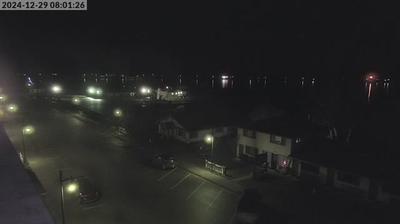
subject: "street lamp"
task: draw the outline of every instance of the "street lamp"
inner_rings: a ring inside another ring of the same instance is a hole
[[[115,109],[113,113],[114,115],[114,116],[118,118],[123,116],[123,113],[121,109],[117,108],[118,109]]]
[[[102,93],[102,91],[99,87],[96,91],[96,95],[101,95]]]
[[[211,158],[213,158],[213,154],[214,142],[214,136],[210,134],[209,134],[205,136],[205,139],[204,139],[207,144],[211,144],[211,151],[210,155],[211,153]]]
[[[70,183],[65,187],[68,193],[73,193],[77,191],[78,187],[79,186],[75,183]]]
[[[7,106],[7,110],[12,113],[14,113],[18,110],[18,106],[15,104],[10,104]]]
[[[79,185],[75,182],[73,181],[76,180],[71,177],[72,178],[68,178],[64,179],[63,176],[63,171],[61,170],[59,170],[59,181],[60,187],[61,205],[61,210],[62,220],[62,224],[63,224],[67,223],[65,222],[64,205],[64,187],[66,190],[66,192],[71,194],[76,192],[79,188]],[[68,181],[70,182],[68,184],[64,186],[64,182],[65,182]]]
[[[63,88],[59,85],[56,84],[51,87],[51,92],[55,94],[57,94],[61,93],[63,89],[61,89]]]
[[[76,97],[75,97],[72,99],[72,103],[76,105],[79,104],[80,104],[80,99]]]
[[[24,127],[23,130],[23,134],[28,135],[30,135],[34,133],[34,127],[30,125],[28,125]]]
[[[0,97],[0,102],[3,103],[7,100],[7,96],[3,94],[1,94]]]
[[[25,136],[28,136],[34,133],[34,127],[30,125],[28,125],[22,128],[22,140],[23,152],[23,156],[20,157],[24,160],[23,161],[24,165],[29,165],[27,157],[26,147],[25,142]]]

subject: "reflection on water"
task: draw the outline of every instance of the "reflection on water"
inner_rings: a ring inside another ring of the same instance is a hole
[[[368,90],[367,99],[369,103],[371,99],[372,84],[373,83],[369,83],[368,86]]]
[[[369,102],[373,101],[375,98],[379,98],[382,96],[386,96],[386,97],[391,95],[391,90],[390,92],[391,86],[391,80],[390,78],[386,78],[382,80],[384,81],[380,81],[376,78],[372,79],[367,79],[364,86],[366,94],[367,100]]]
[[[263,87],[266,88],[267,84],[267,76],[264,76],[264,82]]]
[[[228,86],[228,79],[222,79],[222,88],[227,88]]]
[[[122,74],[118,75],[114,74],[103,74],[87,73],[81,75],[81,83],[86,86],[100,84],[107,90],[108,85],[112,91],[124,91],[142,83],[147,83],[156,87],[161,85],[178,86],[185,86],[189,89],[193,87],[199,88],[226,89],[237,89],[235,90],[245,89],[271,91],[280,90],[289,92],[300,88],[305,94],[304,90],[312,89],[311,94],[315,94],[321,90],[321,86],[330,84],[324,79],[314,74],[313,76],[300,75],[295,77],[286,75],[255,75],[251,77],[243,77],[225,73],[215,75],[209,74],[207,77],[200,74],[193,74],[189,75],[177,74],[174,78],[169,80],[161,75],[151,74],[152,75],[138,74],[130,75]],[[362,84],[357,87],[349,87],[353,90],[361,94],[365,101],[372,102],[376,99],[393,96],[394,92],[392,79],[387,76],[385,77],[375,74],[369,74],[363,79],[364,87]],[[341,83],[341,85],[346,83]]]

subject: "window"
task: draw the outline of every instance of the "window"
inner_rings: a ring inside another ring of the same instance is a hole
[[[183,129],[178,129],[178,136],[183,137],[185,137],[185,133]]]
[[[359,177],[356,176],[352,174],[348,173],[346,173],[338,172],[337,175],[337,179],[343,182],[344,182],[354,185],[358,186],[360,184],[360,180]]]
[[[198,132],[194,131],[193,131],[189,133],[189,138],[197,138],[198,136]]]
[[[255,156],[258,154],[258,149],[256,147],[246,146],[246,154],[252,155]]]
[[[307,172],[312,173],[318,175],[319,173],[319,168],[318,166],[307,163],[302,162],[301,165],[301,170]]]
[[[270,142],[273,143],[283,145],[285,145],[285,138],[280,136],[274,135],[270,135]]]
[[[247,129],[243,129],[243,135],[247,137],[254,138],[256,138],[256,134],[255,131],[252,131]]]

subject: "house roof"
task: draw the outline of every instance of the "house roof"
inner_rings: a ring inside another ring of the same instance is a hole
[[[244,123],[239,126],[242,128],[272,134],[288,137],[299,137],[306,136],[311,133],[322,133],[320,128],[314,125],[310,122],[303,119],[299,119],[284,117],[275,117],[277,118],[272,118],[265,120],[256,121]]]
[[[188,106],[186,105],[183,109],[177,110],[169,116],[174,119],[183,127],[187,130],[198,130],[212,128],[222,127],[235,125],[239,122],[239,117],[234,113],[230,112],[229,109],[220,108],[212,106],[207,107],[203,106],[194,105]]]

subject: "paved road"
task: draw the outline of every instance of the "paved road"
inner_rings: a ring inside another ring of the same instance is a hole
[[[196,224],[205,223],[230,223],[239,199],[239,196],[228,191],[184,170],[179,168],[169,171],[158,170],[145,164],[142,159],[147,149],[136,147],[128,147],[120,140],[112,136],[109,130],[73,112],[62,111],[44,107],[37,107],[29,113],[24,123],[29,123],[35,126],[35,133],[25,138],[30,165],[38,176],[47,191],[45,201],[56,221],[60,224],[60,204],[58,182],[58,170],[63,169],[65,176],[88,176],[101,190],[103,194],[102,200],[95,205],[87,207],[80,206],[76,195],[66,195],[65,207],[67,223],[94,223],[98,224],[107,223],[181,223],[185,224],[190,223]],[[8,133],[17,148],[21,149],[21,135],[19,131],[22,123],[12,122],[6,125]]]

